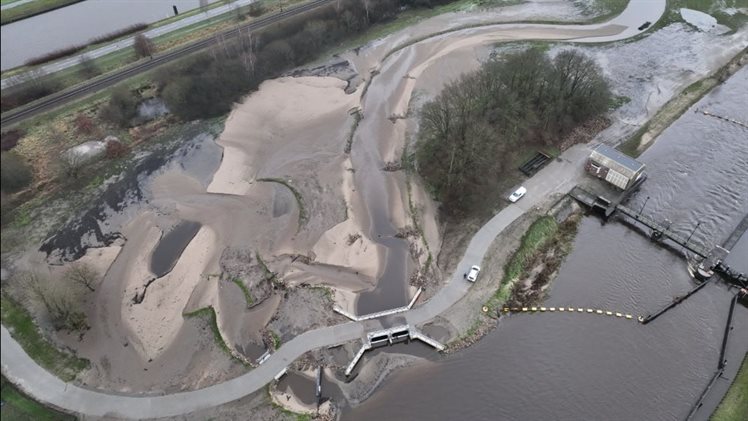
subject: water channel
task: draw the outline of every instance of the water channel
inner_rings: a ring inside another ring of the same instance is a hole
[[[343,420],[416,419],[524,420],[537,419],[575,420],[582,419],[626,420],[642,419],[675,420],[684,419],[716,369],[731,294],[724,282],[714,283],[647,326],[632,321],[582,314],[515,315],[503,318],[499,327],[470,349],[429,363],[405,369],[392,376],[370,399],[354,409],[344,410]],[[666,130],[640,159],[648,165],[650,178],[628,204],[635,209],[647,200],[645,212],[660,220],[667,218],[673,222],[672,229],[687,234],[700,222],[694,240],[708,244],[722,244],[748,211],[748,131],[744,128],[700,113],[704,110],[748,122],[748,110],[744,107],[748,82],[748,68],[743,68],[723,85],[713,90]],[[594,217],[585,217],[581,223],[572,253],[568,256],[550,290],[545,306],[589,307],[647,315],[694,286],[680,252],[663,249],[617,221],[604,225]],[[726,376],[733,377],[748,349],[748,308],[737,306],[733,321],[734,327],[728,349]],[[728,261],[739,271],[747,272],[748,233],[740,239]],[[696,419],[707,419],[730,383],[722,379]]]
[[[85,43],[91,39],[138,23],[150,23],[173,16],[172,4],[182,13],[197,8],[200,4],[200,0],[87,0],[82,2],[9,24],[1,26],[1,41],[0,68],[4,70],[21,65],[27,60],[62,48]]]

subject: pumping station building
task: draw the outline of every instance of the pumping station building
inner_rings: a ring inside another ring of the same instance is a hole
[[[641,181],[643,181],[645,165],[633,158],[611,147],[601,144],[596,147],[590,155],[585,166],[586,171],[592,175],[603,179],[622,190],[626,190]]]

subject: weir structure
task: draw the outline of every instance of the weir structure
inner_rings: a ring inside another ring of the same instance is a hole
[[[684,295],[675,298],[672,302],[656,312],[638,319],[643,324],[647,324],[685,300],[703,288],[714,279],[715,273],[729,283],[730,287],[737,287],[738,291],[731,299],[717,366],[715,372],[696,402],[692,407],[686,419],[690,421],[696,415],[714,386],[724,373],[727,361],[726,354],[730,334],[733,328],[732,321],[735,306],[739,301],[748,306],[748,277],[742,273],[737,273],[723,262],[729,253],[728,249],[732,248],[738,240],[748,229],[748,214],[744,217],[722,246],[717,245],[710,249],[690,242],[691,235],[686,238],[669,230],[669,223],[659,223],[652,218],[632,210],[620,204],[631,192],[625,193],[614,203],[604,197],[595,195],[577,186],[567,194],[592,210],[598,210],[606,220],[618,211],[634,221],[647,227],[651,230],[650,237],[656,241],[662,241],[669,240],[703,259],[697,267],[692,268],[689,261],[689,270],[694,277],[702,279],[701,283]]]
[[[567,195],[595,211],[599,212],[606,221],[617,212],[626,217],[635,224],[640,224],[650,229],[650,238],[659,242],[670,241],[695,255],[703,258],[697,267],[691,268],[689,263],[689,269],[695,277],[700,278],[703,282],[684,295],[677,297],[670,303],[658,311],[638,320],[642,323],[647,324],[685,300],[703,288],[716,272],[726,281],[739,288],[737,296],[743,298],[748,297],[748,279],[745,274],[737,273],[723,262],[730,251],[718,245],[708,248],[691,241],[691,236],[686,237],[671,230],[669,221],[661,223],[653,218],[631,209],[621,204],[635,189],[627,191],[614,201],[592,193],[576,185]],[[748,215],[746,215],[735,230],[722,246],[732,247],[740,236],[748,229]]]
[[[407,306],[391,309],[360,316],[355,315],[347,311],[336,305],[333,308],[334,311],[356,322],[368,320],[401,313],[410,310],[424,290],[420,286]]]
[[[405,324],[386,329],[368,332],[363,340],[361,347],[347,367],[345,371],[345,376],[350,376],[358,362],[362,357],[366,351],[376,347],[395,344],[396,343],[415,340],[419,340],[433,347],[439,351],[444,350],[444,345],[437,341],[427,336],[415,328]]]

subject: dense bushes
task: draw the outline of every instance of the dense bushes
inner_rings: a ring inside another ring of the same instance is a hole
[[[502,59],[486,62],[481,69],[446,86],[439,96],[423,107],[420,123],[420,138],[416,154],[417,169],[449,214],[461,213],[470,208],[470,204],[488,195],[494,194],[495,180],[510,165],[515,152],[531,145],[558,146],[564,136],[576,126],[607,111],[610,93],[599,68],[590,58],[573,51],[562,51],[552,60],[537,50],[531,49],[524,52],[509,54]]]
[[[86,45],[74,45],[51,51],[40,56],[29,58],[24,63],[25,66],[33,66],[45,63],[65,57],[76,53],[86,48]]]
[[[25,61],[23,65],[32,66],[42,64],[72,55],[90,46],[101,43],[108,42],[121,37],[147,28],[148,24],[140,23],[123,28],[119,30],[108,33],[92,39],[84,44],[68,46],[36,57],[31,58]]]
[[[15,147],[18,142],[23,136],[25,134],[23,130],[16,128],[5,131],[0,134],[0,149],[3,151],[7,151]]]
[[[313,59],[320,53],[345,37],[365,30],[373,24],[395,17],[403,6],[430,6],[451,1],[382,0],[378,1],[344,0],[321,9],[277,23],[270,27],[254,33],[247,33],[230,42],[222,41],[210,51],[158,72],[156,78],[162,90],[162,97],[172,112],[183,119],[207,118],[223,114],[230,110],[232,104],[266,79],[276,77],[284,71]]]
[[[29,168],[19,155],[12,152],[2,152],[0,155],[0,180],[2,191],[9,192],[15,192],[27,186],[32,180],[32,174]]]
[[[104,120],[122,127],[127,127],[132,119],[136,115],[137,109],[137,100],[133,94],[123,86],[119,86],[113,90],[109,102],[100,109],[100,117]]]
[[[61,84],[58,79],[39,73],[38,74],[29,76],[19,85],[11,87],[3,91],[2,99],[0,101],[0,108],[3,112],[51,94],[60,90]]]

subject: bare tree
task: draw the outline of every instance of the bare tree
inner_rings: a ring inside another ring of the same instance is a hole
[[[95,291],[95,287],[99,282],[99,275],[92,266],[84,263],[75,263],[65,272],[64,279],[69,282],[78,284],[83,286],[92,292]]]
[[[362,0],[362,4],[363,4],[365,10],[366,22],[368,25],[370,22],[370,0]]]
[[[82,331],[88,328],[88,326],[85,313],[79,308],[79,303],[75,298],[71,291],[63,285],[54,285],[48,278],[40,276],[37,272],[28,272],[21,275],[21,287],[25,290],[27,299],[31,301],[42,305],[47,312],[53,326],[56,330],[65,329],[69,331]]]
[[[154,47],[152,41],[144,34],[140,33],[134,37],[133,46],[137,56],[142,58],[147,56],[152,58]]]
[[[250,29],[246,28],[246,36],[240,36],[240,46],[242,51],[241,58],[242,64],[247,71],[248,72],[254,72],[257,59],[257,53],[256,55],[258,39],[254,37]]]
[[[90,57],[86,55],[80,57],[79,63],[80,67],[79,73],[85,78],[90,78],[101,74],[101,70],[98,67]]]

